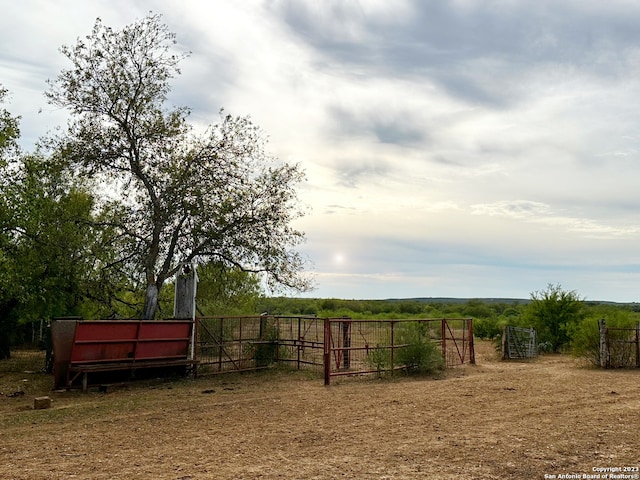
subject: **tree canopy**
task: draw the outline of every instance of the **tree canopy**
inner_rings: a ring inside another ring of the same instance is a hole
[[[96,258],[92,251],[104,252],[109,249],[98,247],[90,227],[93,204],[92,197],[66,168],[65,164],[54,157],[48,157],[39,152],[28,154],[21,152],[17,144],[19,136],[18,120],[4,110],[0,114],[0,139],[0,241],[0,359],[10,355],[8,346],[11,340],[16,341],[17,325],[28,321],[76,313],[89,294],[87,280],[95,270]]]
[[[18,148],[17,140],[20,136],[19,123],[19,117],[15,117],[7,110],[3,108],[0,111],[0,162],[6,162],[6,157],[17,152]],[[0,105],[6,101],[8,95],[8,91],[0,85]]]
[[[17,302],[13,280],[12,270],[13,259],[9,251],[10,243],[9,220],[10,212],[7,195],[1,195],[0,200],[0,269],[3,273],[0,277],[0,359],[10,357],[9,346],[10,315]],[[0,113],[0,190],[12,183],[8,176],[8,161],[18,149],[17,142],[19,135],[19,118],[13,117],[8,110],[1,108]],[[7,90],[0,86],[0,104],[5,102],[7,95]]]
[[[568,346],[571,339],[572,330],[584,317],[584,302],[577,292],[564,290],[560,285],[549,284],[545,291],[539,291],[531,293],[531,301],[527,307],[525,314],[525,321],[529,321],[531,325],[535,327],[538,333],[539,342],[548,342],[552,351],[557,352]]]
[[[164,283],[178,271],[182,262],[205,259],[264,275],[272,287],[282,286],[300,290],[309,289],[309,282],[303,273],[304,262],[294,248],[304,240],[304,234],[291,227],[291,221],[302,215],[295,188],[305,178],[299,166],[278,161],[266,152],[264,134],[246,117],[234,117],[221,111],[219,121],[198,135],[188,122],[189,108],[169,107],[167,100],[171,79],[180,73],[178,65],[188,54],[175,52],[175,36],[162,24],[158,15],[152,14],[116,32],[98,19],[90,35],[71,46],[63,46],[61,51],[73,64],[50,83],[47,95],[51,103],[69,109],[72,116],[66,133],[53,140],[55,149],[59,150],[79,175],[100,180],[98,205],[110,211],[108,225],[115,230],[119,257],[111,265],[126,271],[146,289],[144,318],[154,318],[157,307],[157,296]]]

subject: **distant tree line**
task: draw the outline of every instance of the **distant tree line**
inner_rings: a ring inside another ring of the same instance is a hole
[[[316,315],[322,317],[344,317],[367,319],[473,317],[474,334],[476,338],[496,341],[498,346],[504,325],[536,328],[539,345],[542,352],[570,353],[589,359],[596,355],[599,341],[598,320],[605,318],[610,327],[633,327],[640,319],[640,305],[589,302],[579,296],[577,292],[563,289],[561,285],[549,284],[544,290],[532,292],[529,299],[506,302],[484,301],[479,299],[439,301],[421,300],[361,300],[294,298],[262,298],[256,302],[258,310],[277,315]]]

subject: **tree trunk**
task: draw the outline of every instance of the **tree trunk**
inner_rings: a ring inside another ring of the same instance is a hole
[[[18,304],[18,300],[12,299],[6,302],[0,303],[0,360],[11,358],[11,351],[10,347],[11,343],[10,339],[12,331],[16,328],[15,320],[11,316],[12,311]]]
[[[10,344],[9,339],[8,332],[2,331],[0,334],[0,360],[11,359]],[[4,329],[1,326],[0,329]]]
[[[143,319],[148,320],[153,320],[157,309],[158,301],[158,288],[155,283],[147,285],[145,299]]]

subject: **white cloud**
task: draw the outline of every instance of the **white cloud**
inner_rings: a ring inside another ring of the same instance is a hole
[[[638,177],[640,173],[640,124],[634,103],[640,92],[636,79],[640,70],[640,7],[631,1],[589,2],[562,0],[555,2],[506,2],[498,8],[489,2],[420,2],[275,0],[236,2],[194,0],[178,4],[170,0],[55,2],[28,0],[10,3],[0,21],[0,82],[12,92],[9,110],[22,117],[23,144],[28,147],[49,129],[64,124],[67,115],[44,104],[45,79],[54,77],[66,63],[57,48],[89,33],[96,17],[117,28],[141,17],[149,10],[160,13],[178,38],[179,48],[190,51],[170,100],[193,108],[192,119],[199,127],[217,121],[220,106],[231,114],[248,115],[269,135],[271,151],[283,160],[302,163],[308,177],[299,194],[312,213],[295,223],[309,236],[304,249],[316,266],[320,296],[366,297],[433,296],[523,296],[557,282],[591,298],[634,301],[640,276]],[[345,255],[341,264],[331,261],[338,250]]]

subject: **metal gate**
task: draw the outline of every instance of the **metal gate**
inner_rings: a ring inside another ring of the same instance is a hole
[[[607,368],[626,368],[633,367],[640,368],[640,323],[636,324],[635,328],[621,328],[607,327],[605,320],[599,320],[600,338],[600,362],[602,367]]]
[[[449,319],[445,318],[440,320],[441,324],[441,341],[442,353],[446,367],[452,367],[468,363],[475,364],[475,356],[473,340],[473,322],[471,318],[455,318]]]
[[[445,367],[451,367],[468,363],[475,364],[475,355],[473,341],[473,323],[471,318],[392,320],[354,320],[346,318],[324,320],[324,377],[325,385],[329,385],[332,377],[382,373],[408,368],[401,360],[401,351],[411,346],[407,341],[407,330],[412,330],[411,337],[432,341],[440,348]]]
[[[537,357],[537,337],[535,328],[526,328],[511,326],[505,326],[503,330],[502,343],[502,359],[525,359]]]
[[[198,373],[202,374],[232,371],[240,371],[264,368],[276,363],[283,363],[291,365],[298,369],[304,366],[322,366],[323,332],[323,320],[315,317],[299,316],[244,316],[240,317],[196,317],[195,357],[198,361]]]

